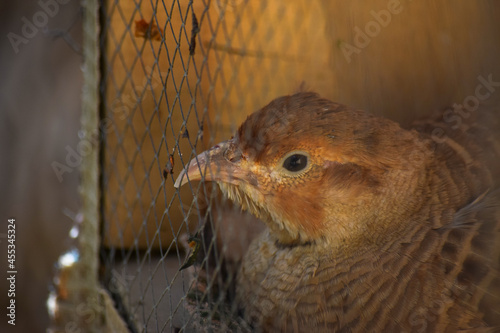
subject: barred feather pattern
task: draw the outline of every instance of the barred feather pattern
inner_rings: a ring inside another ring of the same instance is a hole
[[[243,304],[246,318],[262,331],[302,332],[308,330],[327,332],[374,332],[405,332],[453,332],[463,329],[500,326],[500,263],[498,235],[500,230],[499,192],[486,195],[455,213],[450,223],[438,228],[433,228],[428,224],[416,222],[403,239],[397,239],[379,249],[366,249],[349,257],[343,257],[331,254],[331,245],[318,243],[293,248],[281,247],[268,232],[251,245],[238,278],[238,302]],[[421,213],[438,219],[449,218],[450,211],[434,212],[432,206],[427,206]]]
[[[413,128],[430,147],[433,161],[427,172],[428,182],[426,190],[427,201],[405,224],[405,229],[397,237],[377,246],[371,244],[347,253],[335,252],[325,239],[295,246],[282,245],[267,231],[251,245],[238,275],[237,300],[246,318],[258,331],[271,332],[455,332],[461,330],[480,332],[500,331],[500,192],[497,188],[500,174],[500,152],[498,122],[498,112],[489,110],[487,114],[489,122],[481,121],[477,117],[464,128],[453,129],[438,116],[431,120],[416,123]],[[439,139],[433,138],[436,128],[442,129]]]

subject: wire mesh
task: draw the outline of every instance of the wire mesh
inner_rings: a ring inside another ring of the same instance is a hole
[[[497,63],[495,52],[488,52],[490,45],[486,38],[479,44],[462,36],[473,36],[470,28],[480,34],[483,18],[479,15],[470,16],[472,5],[467,2],[454,3],[456,16],[446,11],[446,2],[440,3],[403,1],[386,25],[362,47],[358,45],[359,30],[376,21],[373,15],[388,9],[389,1],[366,2],[287,0],[265,1],[227,0],[172,1],[108,0],[101,5],[101,156],[101,279],[112,295],[116,306],[133,332],[194,331],[245,331],[250,329],[239,318],[232,302],[235,272],[249,242],[262,229],[262,224],[232,205],[219,195],[217,188],[203,182],[191,182],[179,189],[174,188],[175,179],[190,160],[217,142],[230,138],[247,115],[269,102],[272,98],[298,90],[303,80],[325,97],[404,122],[442,105],[463,99],[472,88],[483,63]],[[346,53],[346,45],[359,46],[358,52]],[[451,47],[442,35],[456,41]],[[469,25],[464,27],[462,17],[468,17]],[[430,17],[423,25],[419,18]],[[484,4],[483,12],[491,10]]]
[[[194,182],[178,191],[172,185],[182,168],[198,153],[219,140],[230,137],[247,114],[255,110],[274,96],[292,91],[301,84],[293,79],[302,75],[288,72],[285,66],[310,58],[312,52],[302,47],[308,35],[303,26],[312,26],[317,5],[303,1],[292,7],[283,2],[276,3],[237,1],[179,1],[165,2],[127,1],[109,1],[102,7],[101,64],[101,88],[102,100],[101,127],[103,138],[101,159],[102,169],[102,279],[113,295],[119,309],[133,331],[165,331],[195,327],[206,316],[223,322],[220,315],[230,318],[235,309],[221,310],[218,304],[226,300],[232,279],[222,280],[221,276],[231,276],[222,259],[230,241],[244,249],[250,238],[246,232],[240,233],[227,223],[218,227],[220,220],[243,219],[251,226],[254,218],[241,214],[221,198],[213,187]],[[204,259],[194,270],[180,270],[191,250],[186,239],[192,236],[198,236]],[[228,261],[236,266],[241,257],[233,251]],[[274,86],[270,81],[286,83]],[[254,95],[247,93],[257,89]]]

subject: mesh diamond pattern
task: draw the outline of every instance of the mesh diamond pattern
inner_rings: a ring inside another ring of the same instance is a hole
[[[201,182],[191,182],[179,190],[173,187],[176,176],[195,155],[219,141],[229,138],[248,114],[254,111],[276,96],[296,90],[302,83],[295,78],[306,78],[312,67],[303,64],[310,63],[317,67],[327,60],[313,45],[320,44],[325,28],[325,21],[317,20],[322,5],[318,2],[298,1],[291,7],[287,1],[274,2],[237,0],[197,1],[110,1],[102,5],[101,61],[102,207],[102,236],[101,277],[114,299],[117,307],[132,331],[145,332],[216,330],[248,331],[244,323],[235,318],[235,309],[231,306],[232,270],[241,258],[235,257],[230,244],[244,242],[247,236],[230,223],[233,219],[255,223],[252,217],[243,215],[222,198],[215,187]],[[201,249],[194,266],[184,270],[180,269],[194,250],[188,246],[194,236]]]

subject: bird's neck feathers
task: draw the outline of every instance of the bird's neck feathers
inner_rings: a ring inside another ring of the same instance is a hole
[[[241,207],[242,210],[246,210],[264,222],[279,243],[291,245],[307,243],[310,240],[305,233],[301,232],[301,228],[295,223],[292,223],[278,211],[270,209],[268,205],[260,204],[265,202],[265,198],[262,198],[262,193],[253,190],[251,187],[247,188],[242,188],[242,186],[235,186],[225,183],[219,183],[219,186],[224,195]]]

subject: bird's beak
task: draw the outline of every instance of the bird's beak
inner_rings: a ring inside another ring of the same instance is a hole
[[[184,170],[181,171],[173,187],[178,188],[190,181],[203,179],[207,181],[212,181],[223,182],[237,185],[247,174],[241,167],[241,162],[242,156],[241,151],[236,142],[232,139],[216,145],[192,159]]]

